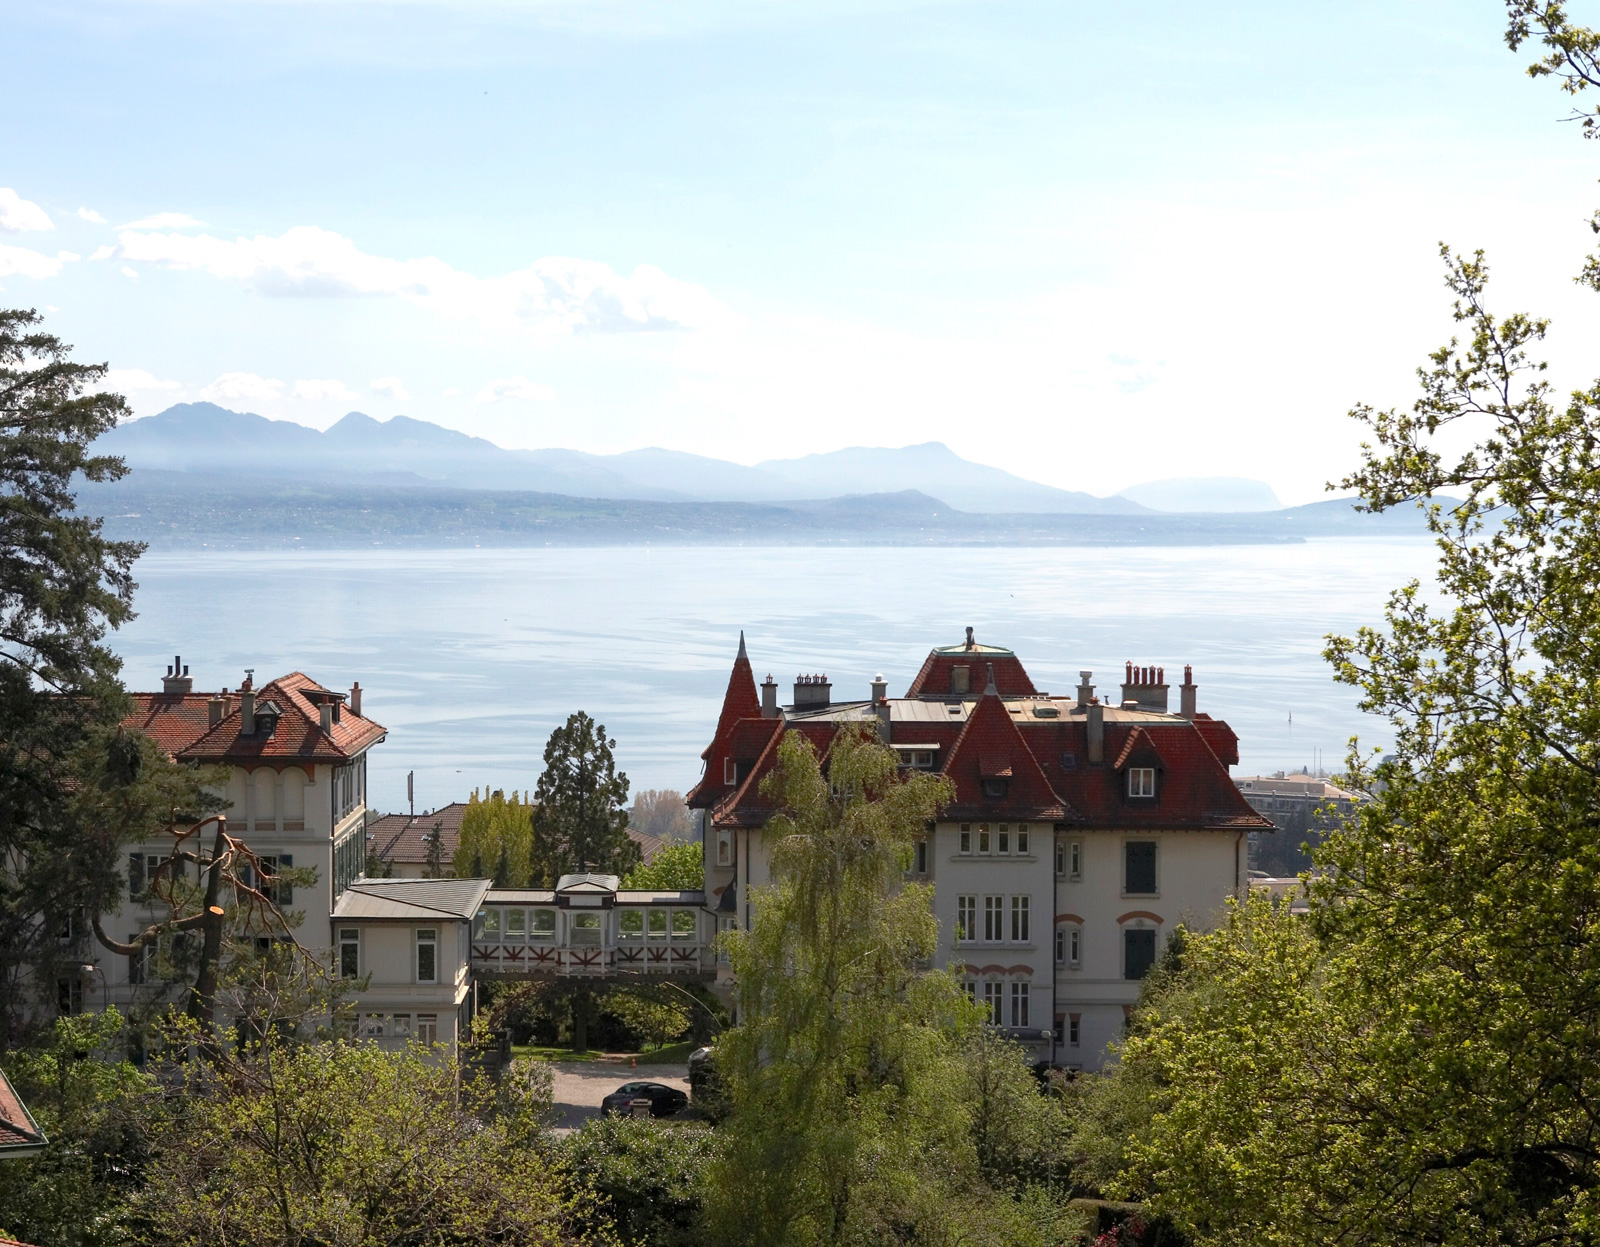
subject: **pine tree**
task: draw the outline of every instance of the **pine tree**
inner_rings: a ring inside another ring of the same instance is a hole
[[[545,767],[534,793],[531,881],[537,886],[553,886],[560,876],[577,870],[624,875],[640,860],[638,846],[627,836],[629,783],[625,774],[616,770],[613,753],[615,742],[586,713],[577,712],[550,735],[544,754]]]

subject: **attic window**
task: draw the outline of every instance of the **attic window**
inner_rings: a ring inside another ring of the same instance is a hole
[[[737,783],[737,765],[735,760],[731,757],[724,758],[723,775],[723,784],[730,785]]]
[[[1060,754],[1060,767],[1064,770],[1072,770],[1076,768],[1076,754],[1072,751],[1067,751]]]
[[[1010,779],[1003,777],[985,778],[982,782],[982,786],[985,797],[992,800],[1002,800],[1006,798],[1009,790]]]
[[[1155,794],[1155,769],[1150,767],[1132,767],[1127,770],[1128,782],[1128,797],[1133,798],[1153,798]]]

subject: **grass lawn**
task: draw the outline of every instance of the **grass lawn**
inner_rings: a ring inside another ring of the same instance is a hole
[[[689,1054],[698,1046],[690,1040],[660,1048],[639,1052],[612,1053],[590,1050],[576,1052],[562,1047],[535,1045],[513,1045],[513,1056],[552,1061],[584,1061],[628,1064],[630,1059],[636,1059],[639,1064],[686,1064]]]

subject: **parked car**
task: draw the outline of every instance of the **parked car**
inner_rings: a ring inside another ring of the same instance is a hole
[[[688,1097],[682,1090],[662,1084],[649,1082],[629,1082],[603,1098],[600,1109],[601,1115],[620,1114],[625,1115],[631,1112],[631,1105],[634,1100],[648,1098],[651,1102],[651,1115],[655,1117],[670,1116],[686,1107],[688,1103]]]

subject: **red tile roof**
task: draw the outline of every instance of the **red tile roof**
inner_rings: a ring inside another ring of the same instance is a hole
[[[322,731],[317,700],[342,697],[298,671],[255,689],[258,712],[269,701],[281,712],[272,737],[241,733],[240,694],[205,694],[133,693],[136,710],[123,721],[125,726],[149,735],[171,755],[185,761],[240,764],[261,761],[342,763],[382,740],[387,729],[370,719],[356,714],[347,706],[339,706],[338,719],[327,732]],[[219,697],[224,701],[223,716],[215,726],[209,724],[210,703]]]
[[[237,699],[233,701],[222,720],[197,740],[177,753],[180,760],[206,763],[297,762],[345,763],[386,737],[386,729],[371,719],[355,714],[347,705],[336,708],[334,721],[328,730],[322,729],[318,702],[322,693],[337,696],[299,671],[264,684],[256,693],[257,711],[269,700],[282,712],[272,736],[243,731]]]
[[[907,698],[950,695],[951,671],[958,666],[967,666],[970,694],[974,696],[981,694],[985,686],[988,668],[992,666],[996,685],[1001,695],[1008,697],[1033,696],[1038,692],[1019,659],[1009,651],[976,645],[970,650],[955,647],[932,650],[906,693]]]
[[[1001,663],[1010,652],[983,646],[972,651],[975,665],[995,663],[998,695],[983,695],[964,717],[891,712],[891,743],[938,748],[939,769],[956,783],[957,793],[945,818],[1056,822],[1086,828],[1255,830],[1272,826],[1241,795],[1226,769],[1238,759],[1238,739],[1226,723],[1198,714],[1193,721],[1167,714],[1106,708],[1102,763],[1088,761],[1086,717],[1064,698],[1041,702],[1036,693],[1016,693],[1008,703],[1006,686],[1033,688],[1019,662],[1003,680]],[[758,712],[739,718],[752,704],[731,683],[715,737],[706,752],[707,772],[687,799],[692,808],[709,808],[713,824],[725,827],[759,827],[772,815],[771,805],[760,795],[760,783],[775,762],[778,742],[784,730],[802,732],[824,758],[836,731],[850,718],[868,712],[847,707],[835,716],[763,719]],[[1154,765],[1159,771],[1156,798],[1128,798],[1124,768],[1129,765]],[[958,650],[934,650],[913,686],[928,685],[928,697],[937,705],[946,697],[936,676]],[[1005,797],[991,797],[984,791],[983,779],[1007,779]],[[724,783],[723,760],[732,758],[737,765],[736,783]],[[734,672],[749,664],[742,647]],[[987,671],[974,677],[979,693]],[[906,708],[910,698],[890,704]]]
[[[0,1071],[0,1159],[10,1156],[25,1155],[41,1150],[47,1144],[47,1139],[3,1073]]]

